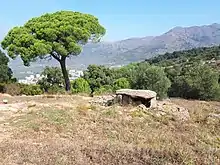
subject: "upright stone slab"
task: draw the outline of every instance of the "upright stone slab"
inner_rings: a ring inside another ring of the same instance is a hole
[[[156,99],[157,93],[153,91],[149,90],[140,90],[126,89],[116,90],[116,95],[119,100],[119,103],[123,105],[134,104],[138,105],[143,104],[147,107],[155,107],[156,105]]]

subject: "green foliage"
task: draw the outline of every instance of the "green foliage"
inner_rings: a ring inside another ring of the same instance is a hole
[[[116,80],[115,81],[113,85],[113,88],[115,91],[121,89],[125,89],[130,88],[130,84],[128,80],[126,79],[128,78],[120,78]]]
[[[51,91],[57,91],[57,88],[61,88],[64,84],[63,78],[61,77],[63,77],[61,69],[57,67],[46,67],[42,73],[41,72],[42,79],[38,81],[39,86],[40,84],[41,89],[42,89],[46,92],[53,90]],[[52,88],[54,89],[51,89]]]
[[[169,92],[170,95],[173,96],[193,99],[212,100],[216,100],[220,99],[220,87],[218,82],[219,80],[219,72],[209,66],[205,65],[200,65],[196,65],[188,66],[183,69],[180,76],[175,77],[174,81]]]
[[[113,87],[110,85],[104,85],[99,88],[96,88],[93,94],[96,95],[109,94],[111,94],[113,91]]]
[[[191,64],[195,62],[197,63],[202,62],[209,63],[214,60],[219,60],[220,58],[220,46],[216,46],[212,47],[207,47],[195,48],[190,50],[180,51],[176,51],[172,53],[165,53],[164,55],[160,55],[150,59],[145,60],[151,64],[158,65],[166,67],[167,66],[172,66],[178,64],[182,65],[183,64],[187,64],[185,63]]]
[[[153,66],[150,65],[146,63],[143,63],[139,65],[136,75],[135,80],[135,82],[133,88],[138,89],[143,89],[152,90],[156,92],[160,98],[163,98],[167,96],[167,93],[169,88],[171,84],[164,71],[161,67]]]
[[[118,69],[113,70],[114,72],[114,78],[117,79],[122,78],[126,78],[129,82],[131,86],[133,86],[136,74],[137,74],[137,72],[139,64],[137,63],[131,63],[131,64],[124,66]]]
[[[31,85],[15,83],[10,83],[6,84],[2,83],[0,85],[0,93],[5,93],[9,94],[13,96],[20,95],[39,95],[43,94],[43,92],[40,87],[39,85]]]
[[[13,58],[20,55],[24,63],[27,67],[30,63],[30,62],[40,58],[42,59],[48,57],[48,55],[54,58],[59,61],[62,69],[64,79],[65,79],[66,90],[70,90],[70,83],[68,74],[66,68],[66,58],[72,55],[77,55],[81,53],[82,45],[86,44],[90,40],[95,41],[99,41],[101,37],[105,34],[105,29],[99,23],[97,18],[89,14],[85,14],[77,12],[67,11],[60,11],[50,14],[45,14],[39,17],[33,18],[27,22],[24,26],[19,27],[15,27],[11,30],[9,32],[2,42],[1,44],[3,49],[7,50],[9,56]]]
[[[21,85],[21,92],[20,90],[21,94],[27,95],[31,95],[34,96],[35,95],[39,95],[43,94],[43,92],[39,85]]]
[[[0,83],[9,82],[11,80],[12,76],[12,71],[8,66],[9,60],[7,56],[0,50]]]
[[[119,89],[125,88],[142,89],[147,89],[156,91],[161,98],[166,97],[168,89],[170,86],[170,82],[165,73],[163,69],[159,67],[153,66],[147,63],[142,63],[136,64],[135,63],[118,69],[112,69],[102,66],[90,65],[84,73],[84,77],[89,83],[92,93],[96,94],[111,93],[116,90]]]
[[[65,92],[64,88],[61,88],[61,87],[57,85],[52,85],[54,86],[49,87],[47,93],[50,94],[65,94]]]
[[[172,84],[169,90],[168,95],[172,97],[180,97],[193,99],[212,100],[220,100],[219,82],[220,84],[220,67],[219,63],[220,57],[220,46],[216,46],[212,47],[195,48],[190,50],[181,51],[177,51],[172,53],[167,53],[163,55],[160,55],[151,59],[145,60],[151,64],[163,67],[165,67],[165,71],[167,75],[167,77],[171,80]]]
[[[91,93],[91,90],[88,82],[83,78],[77,78],[75,81],[74,79],[71,83],[72,87],[71,91],[72,89],[72,93]]]
[[[104,66],[90,65],[84,73],[83,79],[84,78],[89,84],[91,89],[91,93],[92,93],[100,88],[105,85],[112,85],[112,84],[114,81],[114,74],[111,69]]]
[[[49,54],[49,55],[54,56],[59,58],[62,56],[66,57],[72,55],[77,55],[81,52],[81,48],[79,44],[83,44],[87,43],[89,39],[98,40],[101,36],[105,34],[105,30],[99,23],[97,18],[91,15],[77,12],[67,11],[61,11],[49,14],[45,14],[39,17],[33,18],[27,22],[24,26],[16,27],[9,31],[8,35],[4,39],[2,42],[2,47],[7,50],[10,57],[15,57],[16,55],[20,55],[26,66],[31,61],[38,57],[42,58]]]

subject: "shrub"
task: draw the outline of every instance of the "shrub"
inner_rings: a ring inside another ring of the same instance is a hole
[[[109,94],[113,92],[113,89],[111,85],[103,85],[105,86],[101,86],[100,88],[95,89],[94,94],[95,95]]]
[[[62,72],[60,68],[56,67],[46,67],[42,73],[41,72],[42,79],[38,81],[39,86],[40,84],[41,90],[42,88],[45,92],[54,91],[58,90],[58,86],[59,88],[63,87],[64,82]]]
[[[47,93],[50,94],[65,94],[66,93],[65,89],[57,85],[54,85],[52,86],[47,89]]]
[[[12,76],[12,70],[8,67],[9,59],[5,54],[5,53],[0,50],[0,83],[9,82],[11,80]]]
[[[22,85],[21,88],[21,94],[28,95],[38,95],[43,94],[43,92],[39,85]]]
[[[128,78],[121,78],[117,79],[114,83],[113,87],[114,91],[118,90],[119,89],[123,89],[130,88],[130,84],[128,80],[126,79]]]
[[[0,91],[1,93],[5,93],[9,94],[13,96],[25,94],[23,95],[39,95],[43,93],[43,92],[40,87],[39,85],[31,85],[15,83],[10,83],[8,84],[0,84]]]
[[[9,84],[5,84],[5,88],[4,93],[6,93],[12,95],[13,96],[22,94],[21,93],[21,85],[18,83],[11,83]]]
[[[170,80],[167,77],[164,71],[165,70],[160,67],[156,66],[152,66],[148,64],[144,63],[140,64],[136,73],[136,77],[134,79],[133,89],[143,89],[152,90],[156,92],[160,98],[163,98],[167,96],[167,93],[169,88],[171,84]]]
[[[87,69],[84,73],[83,79],[84,78],[89,84],[91,89],[91,93],[92,93],[96,90],[100,88],[104,89],[103,86],[108,85],[112,85],[112,84],[114,81],[114,74],[110,68],[103,66],[93,65],[89,65]]]
[[[88,82],[83,78],[79,78],[75,80],[74,80],[71,82],[72,88],[71,87],[72,93],[91,93],[91,89]]]
[[[175,78],[169,91],[170,96],[187,98],[188,99],[192,99],[213,100],[218,100],[220,97],[220,87],[218,82],[219,80],[219,72],[209,66],[205,65],[194,65],[186,67],[185,67],[182,71],[180,76],[176,77]]]

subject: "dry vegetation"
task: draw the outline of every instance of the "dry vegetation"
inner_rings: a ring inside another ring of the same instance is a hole
[[[220,113],[220,102],[214,102],[190,101],[176,99],[171,101],[189,109],[192,120],[185,122],[178,122],[170,118],[163,118],[150,115],[146,112],[130,107],[123,108],[118,106],[106,107],[95,106],[88,103],[89,98],[85,97],[75,96],[73,97],[50,98],[24,97],[11,97],[8,102],[26,102],[27,108],[14,113],[11,112],[1,111],[0,124],[0,162],[4,165],[25,164],[30,165],[34,164],[39,165],[68,165],[77,164],[81,165],[90,164],[134,164],[138,165],[145,164],[174,164],[178,165],[183,164],[220,164],[220,125],[219,121],[208,121],[207,116],[211,113]]]

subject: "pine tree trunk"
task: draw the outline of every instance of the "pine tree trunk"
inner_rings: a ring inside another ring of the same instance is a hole
[[[66,58],[62,58],[60,61],[60,63],[63,75],[65,82],[65,87],[66,91],[70,91],[71,86],[70,83],[69,75],[66,68],[66,60],[65,62]]]

